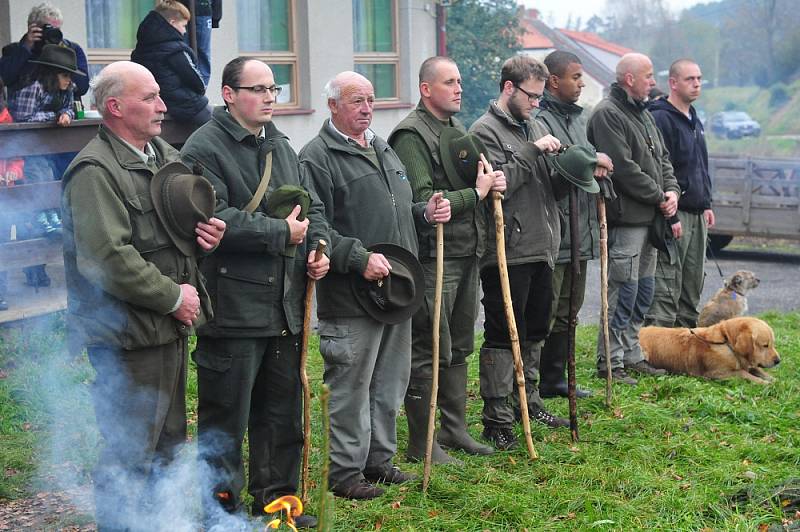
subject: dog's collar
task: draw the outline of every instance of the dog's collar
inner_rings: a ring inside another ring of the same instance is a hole
[[[738,294],[739,296],[743,297],[746,295],[742,292],[741,292],[730,286],[726,285],[726,288],[732,291],[733,292],[732,297],[732,299],[736,299],[736,295]]]
[[[730,349],[733,354],[738,355],[738,354],[728,341],[716,342],[712,342],[698,335],[692,328],[688,329],[691,334],[700,340],[708,345],[725,345]]]

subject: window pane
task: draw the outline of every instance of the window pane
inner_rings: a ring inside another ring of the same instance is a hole
[[[294,93],[293,80],[293,65],[283,64],[274,64],[269,66],[273,72],[276,85],[277,85],[282,87],[282,91],[277,99],[277,103],[283,104],[292,102]]]
[[[394,52],[393,27],[393,0],[353,0],[354,52]]]
[[[363,75],[370,80],[374,88],[376,98],[396,98],[396,64],[355,64],[355,71]]]
[[[290,43],[291,39],[290,22],[290,0],[237,0],[238,40],[239,50],[245,52],[272,51],[291,51]]]
[[[154,3],[150,0],[86,0],[85,4],[88,44],[88,48],[116,48],[131,49],[135,47],[136,41],[136,34],[139,24],[153,7]]]

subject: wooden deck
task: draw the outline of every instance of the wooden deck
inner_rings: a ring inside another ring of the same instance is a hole
[[[64,279],[64,266],[60,263],[47,265],[47,272],[51,279],[51,287],[35,289],[25,284],[25,275],[21,269],[8,271],[8,290],[6,298],[10,308],[5,311],[0,311],[0,325],[12,325],[16,322],[41,316],[66,309],[66,291]]]

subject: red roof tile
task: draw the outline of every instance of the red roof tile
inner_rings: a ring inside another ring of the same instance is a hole
[[[578,42],[621,56],[627,53],[633,52],[633,50],[623,46],[606,41],[594,33],[562,29],[556,30]]]
[[[523,31],[522,35],[520,39],[520,43],[523,49],[546,49],[553,48],[554,46],[553,42],[536,29],[528,20],[522,19],[520,22],[520,26]]]

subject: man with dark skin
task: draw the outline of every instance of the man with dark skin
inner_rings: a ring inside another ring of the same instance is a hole
[[[567,396],[567,385],[565,374],[567,355],[571,285],[574,281],[578,287],[577,310],[582,306],[586,285],[587,261],[599,257],[599,229],[595,196],[578,189],[578,206],[580,274],[576,279],[571,279],[571,244],[569,198],[559,200],[559,207],[566,222],[553,275],[553,296],[550,332],[542,350],[540,366],[540,395],[544,397]],[[535,118],[546,126],[549,132],[565,144],[592,147],[586,136],[586,120],[582,108],[577,103],[584,87],[582,63],[577,56],[569,52],[555,50],[544,59],[549,72],[544,94]],[[614,169],[611,159],[603,153],[597,153],[598,162],[594,174],[596,178],[604,178]],[[579,398],[591,395],[588,391],[577,389],[576,394]]]

